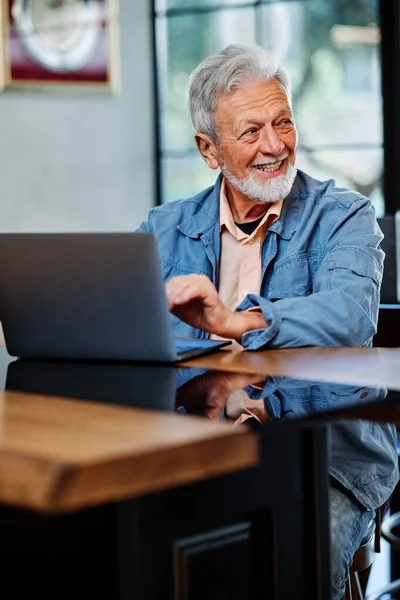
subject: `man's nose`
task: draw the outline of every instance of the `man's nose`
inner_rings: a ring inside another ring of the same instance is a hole
[[[285,145],[282,141],[277,133],[273,128],[263,130],[261,138],[261,143],[259,148],[260,152],[266,155],[271,154],[269,155],[278,156],[284,151]]]

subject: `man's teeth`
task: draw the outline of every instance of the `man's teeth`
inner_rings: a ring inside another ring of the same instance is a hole
[[[279,161],[274,163],[263,165],[255,165],[255,169],[256,168],[265,172],[272,172],[278,170],[279,170],[280,167],[283,161]]]

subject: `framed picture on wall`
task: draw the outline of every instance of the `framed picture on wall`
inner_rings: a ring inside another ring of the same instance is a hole
[[[118,0],[0,0],[0,21],[2,36],[0,51],[0,91],[11,89],[68,92],[90,91],[104,93],[118,93],[120,85],[119,79]]]

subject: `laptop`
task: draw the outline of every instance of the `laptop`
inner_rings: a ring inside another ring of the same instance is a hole
[[[172,323],[165,295],[162,271],[155,238],[151,233],[18,233],[0,234],[0,317],[9,354],[17,357],[130,361],[174,362],[209,353],[228,345],[229,341],[173,337]]]

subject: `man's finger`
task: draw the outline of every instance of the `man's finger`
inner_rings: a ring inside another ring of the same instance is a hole
[[[187,291],[190,295],[190,289],[191,287],[189,283],[184,284],[180,283],[170,288],[167,292],[167,300],[170,307],[171,308],[176,305],[182,304],[183,302],[187,302],[187,300],[181,300],[187,297]]]
[[[196,299],[206,300],[214,290],[212,283],[205,277],[193,275],[173,278],[166,285],[166,293],[170,308],[176,305],[181,305]]]

